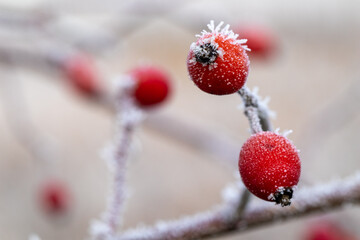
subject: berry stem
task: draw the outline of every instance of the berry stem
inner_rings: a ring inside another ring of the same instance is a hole
[[[241,198],[239,202],[238,207],[237,207],[235,216],[234,220],[235,222],[239,221],[242,217],[248,205],[250,198],[251,195],[249,191],[245,188],[242,192]]]
[[[259,98],[256,94],[252,92],[244,85],[238,92],[241,97],[243,101],[244,107],[244,113],[247,117],[249,121],[251,130],[253,134],[265,131],[271,130],[271,124],[268,115],[268,111],[266,107],[262,105]],[[236,213],[235,221],[241,219],[244,212],[249,202],[250,198],[250,193],[246,188],[243,192],[241,200],[237,209]]]
[[[269,113],[267,107],[262,103],[257,95],[249,90],[246,86],[242,87],[238,92],[241,97],[243,101],[244,107],[244,113],[247,117],[249,120],[250,126],[253,133],[257,133],[263,131],[271,131],[272,127],[271,123],[269,119]]]

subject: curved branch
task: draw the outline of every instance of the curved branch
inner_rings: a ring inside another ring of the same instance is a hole
[[[297,217],[308,215],[316,212],[332,210],[343,206],[350,203],[358,203],[360,200],[360,172],[341,180],[337,180],[326,183],[300,189],[295,196],[292,205],[286,208],[280,208],[268,202],[262,202],[262,204],[253,205],[249,206],[239,221],[235,225],[229,220],[236,204],[227,202],[217,207],[210,211],[168,222],[160,222],[151,227],[144,227],[127,230],[116,238],[118,240],[150,240],[161,239],[165,240],[184,239],[194,239],[210,237],[226,234],[233,232],[240,232],[259,227],[263,225],[278,222],[287,219],[293,219]]]

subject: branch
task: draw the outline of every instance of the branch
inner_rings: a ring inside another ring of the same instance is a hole
[[[152,240],[161,239],[165,240],[186,239],[194,239],[217,236],[233,232],[240,232],[259,227],[266,224],[278,222],[287,219],[293,219],[300,216],[308,215],[312,213],[332,210],[343,206],[350,203],[358,203],[360,200],[360,173],[357,173],[352,176],[346,178],[342,180],[337,180],[326,183],[300,189],[294,197],[294,200],[291,206],[286,208],[280,208],[268,202],[263,202],[260,204],[251,206],[247,209],[242,217],[235,225],[231,220],[231,215],[234,211],[234,207],[238,204],[239,199],[234,202],[229,201],[227,198],[223,204],[209,211],[167,222],[160,222],[153,226],[131,229],[118,236],[115,240]]]
[[[117,108],[117,130],[115,136],[115,141],[110,158],[110,163],[114,172],[113,186],[113,190],[109,198],[108,206],[106,210],[102,215],[102,221],[95,221],[92,225],[91,234],[93,239],[102,240],[112,239],[117,229],[121,222],[121,212],[122,212],[126,196],[125,189],[125,180],[128,156],[130,147],[131,139],[136,127],[141,121],[143,116],[141,110],[134,105],[133,100],[129,93],[133,85],[133,82],[126,81],[129,79],[119,79],[121,85],[119,88],[119,98],[114,100],[118,103]]]

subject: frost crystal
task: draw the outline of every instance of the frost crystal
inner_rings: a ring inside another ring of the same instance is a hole
[[[29,240],[41,240],[41,239],[38,235],[34,234],[31,234],[28,239]]]
[[[237,44],[241,46],[244,50],[250,51],[247,45],[243,45],[248,41],[245,39],[237,39],[239,34],[235,34],[232,30],[229,29],[230,25],[228,23],[224,28],[220,29],[225,22],[220,22],[216,27],[213,20],[211,20],[209,25],[207,25],[210,31],[203,30],[200,34],[194,35],[199,38],[199,42],[191,44],[190,48],[194,53],[194,57],[188,61],[191,63],[199,62],[204,66],[208,66],[210,71],[211,70],[217,67],[217,63],[215,61],[217,57],[223,58],[225,51],[219,45],[215,40],[217,36],[221,35],[225,40],[232,40],[230,44]]]
[[[100,238],[106,240],[113,240],[114,238],[111,233],[112,233],[110,227],[105,222],[97,220],[93,220],[91,224],[91,226],[89,230],[90,234],[93,238],[91,239],[98,239]]]
[[[207,35],[211,34],[211,40],[213,40],[214,39],[216,35],[220,34],[224,36],[226,40],[227,39],[231,39],[234,40],[233,44],[240,44],[245,50],[250,51],[252,51],[246,46],[248,45],[241,45],[247,43],[247,39],[237,39],[239,35],[234,33],[233,31],[229,29],[231,25],[227,24],[224,28],[221,29],[221,28],[224,23],[222,20],[215,28],[214,20],[211,20],[209,25],[208,23],[207,27],[209,28],[210,32],[203,30],[199,36],[199,34],[195,35],[195,36],[199,38],[203,38]]]

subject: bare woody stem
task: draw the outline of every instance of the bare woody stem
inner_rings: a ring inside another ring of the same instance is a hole
[[[125,198],[124,187],[125,189],[125,179],[126,173],[125,169],[127,168],[128,150],[129,152],[131,138],[133,134],[135,125],[129,121],[124,121],[119,123],[121,125],[118,130],[120,132],[120,136],[116,138],[114,157],[114,168],[113,193],[112,193],[105,217],[107,223],[113,233],[115,232],[118,225],[120,221],[120,213],[124,204]],[[128,106],[130,109],[126,109],[123,114],[127,114],[128,110],[129,112],[132,107]],[[119,116],[117,121],[120,121],[121,116]]]
[[[121,222],[121,215],[126,197],[125,185],[127,164],[131,141],[132,136],[137,126],[142,119],[142,112],[134,105],[132,97],[129,96],[127,86],[122,89],[119,99],[115,99],[119,103],[117,107],[117,126],[114,145],[112,150],[111,163],[113,166],[112,170],[114,171],[113,188],[109,198],[108,206],[106,210],[103,214],[102,231],[94,231],[93,236],[95,240],[104,240],[115,235],[117,229]],[[96,226],[92,227],[96,229]]]
[[[327,183],[299,189],[292,205],[286,208],[281,208],[265,201],[259,205],[252,205],[247,208],[242,217],[235,225],[226,217],[234,210],[226,202],[222,205],[210,211],[172,221],[159,223],[151,227],[145,227],[128,230],[116,238],[118,240],[150,240],[161,239],[165,240],[186,239],[200,239],[222,235],[234,232],[241,232],[268,224],[311,214],[317,212],[327,211],[341,207],[347,204],[360,202],[360,172],[341,180],[337,180]]]
[[[253,93],[245,86],[238,91],[238,92],[242,99],[244,104],[244,114],[248,117],[251,129],[253,133],[255,133],[263,131],[271,131],[272,129],[271,123],[269,119],[269,116],[267,108],[260,101],[257,95]]]

